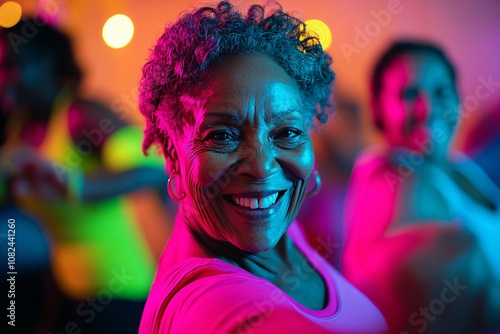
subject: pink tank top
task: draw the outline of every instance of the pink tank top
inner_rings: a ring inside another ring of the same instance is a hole
[[[298,225],[295,221],[286,233],[324,279],[328,294],[328,304],[321,310],[312,310],[303,306],[270,282],[255,276],[240,268],[214,258],[190,258],[173,267],[163,268],[160,261],[159,268],[144,310],[139,333],[271,333],[387,333],[387,328],[384,318],[375,306],[360,292],[342,277],[333,267],[308,245]]]

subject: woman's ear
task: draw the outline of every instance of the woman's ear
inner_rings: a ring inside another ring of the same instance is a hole
[[[167,188],[169,195],[172,199],[176,201],[180,201],[186,197],[186,193],[183,189],[182,178],[179,171],[179,161],[177,152],[176,147],[172,138],[168,137],[163,144],[163,152],[166,162],[167,172],[169,176]]]
[[[162,146],[163,152],[166,162],[166,166],[168,174],[171,175],[174,173],[179,171],[179,161],[176,147],[175,147],[173,139],[171,137],[167,137]]]

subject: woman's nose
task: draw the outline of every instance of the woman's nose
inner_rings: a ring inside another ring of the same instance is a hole
[[[428,95],[426,92],[420,91],[415,100],[414,105],[413,115],[414,121],[416,124],[420,124],[424,122],[428,117],[430,113],[430,100]]]
[[[276,159],[276,150],[272,148],[272,143],[268,143],[261,139],[246,143],[238,168],[239,175],[247,175],[257,180],[265,179],[275,174],[279,166],[279,165]]]

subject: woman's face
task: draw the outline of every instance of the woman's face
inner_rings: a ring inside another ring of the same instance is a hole
[[[314,156],[311,140],[308,131],[310,119],[303,113],[301,95],[293,79],[276,63],[268,57],[259,55],[236,55],[215,66],[209,80],[195,96],[180,97],[190,114],[186,119],[182,134],[174,142],[178,157],[178,168],[187,197],[181,201],[181,213],[192,229],[202,236],[221,241],[226,241],[245,251],[256,253],[274,247],[295,217],[303,199],[307,179],[313,170]]]
[[[458,120],[459,102],[455,84],[445,64],[437,56],[421,54],[423,55],[402,55],[395,59],[389,66],[382,76],[383,87],[380,94],[378,107],[384,123],[384,134],[390,145],[395,146],[404,146],[428,156],[445,156]]]

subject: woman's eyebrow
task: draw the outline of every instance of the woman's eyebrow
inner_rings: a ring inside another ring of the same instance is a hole
[[[212,112],[208,112],[202,116],[201,120],[199,124],[201,126],[211,126],[217,123],[222,122],[229,124],[237,125],[242,123],[242,121],[239,114],[234,112],[228,111],[216,111]]]
[[[201,120],[200,124],[206,125],[215,122],[225,121],[225,122],[233,124],[240,124],[244,121],[240,113],[229,111],[211,111],[204,114]],[[277,123],[281,123],[288,120],[302,120],[304,116],[297,108],[292,108],[290,109],[286,109],[278,110],[266,116],[268,122]]]
[[[203,117],[203,121],[213,118],[216,119],[222,119],[237,122],[240,118],[238,114],[233,112],[227,111],[218,111],[214,112],[207,112]]]
[[[274,122],[278,121],[282,121],[285,119],[302,119],[304,116],[299,110],[295,108],[290,108],[292,109],[286,109],[278,110],[275,112],[271,114],[270,120]]]
[[[232,123],[239,123],[240,121],[240,115],[237,113],[229,111],[218,111],[214,112],[208,112],[204,115],[203,116],[202,123],[206,123],[210,121],[218,121],[223,120],[228,121]]]

